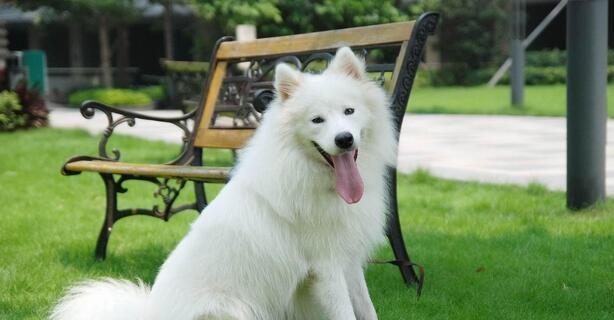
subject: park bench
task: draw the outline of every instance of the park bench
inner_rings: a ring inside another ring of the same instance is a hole
[[[74,156],[61,167],[63,175],[73,175],[86,171],[101,174],[106,190],[106,212],[95,250],[96,259],[104,259],[109,238],[114,223],[123,218],[135,215],[146,215],[166,220],[180,211],[191,209],[201,212],[207,204],[204,183],[226,183],[230,178],[230,168],[203,166],[203,151],[209,148],[240,149],[253,133],[267,104],[273,99],[272,74],[276,64],[282,62],[293,64],[302,71],[315,72],[323,69],[338,47],[347,46],[365,56],[368,74],[384,86],[390,92],[396,128],[400,131],[413,83],[427,38],[434,32],[438,19],[437,13],[425,13],[415,21],[394,23],[253,40],[248,42],[238,42],[229,37],[220,38],[215,45],[210,62],[210,70],[203,88],[201,100],[196,109],[181,116],[165,118],[146,115],[111,107],[92,101],[85,102],[80,109],[84,118],[92,118],[97,111],[103,113],[109,123],[99,142],[99,154],[95,156]],[[165,164],[142,164],[121,162],[119,150],[107,151],[107,144],[115,128],[121,124],[134,125],[136,121],[157,121],[176,126],[184,135],[180,154],[173,160]],[[391,263],[398,266],[405,283],[422,285],[421,277],[417,275],[406,249],[399,222],[396,190],[396,168],[390,168],[387,174],[390,185],[389,222],[387,233],[395,258]],[[163,200],[163,207],[156,205],[151,209],[139,208],[118,209],[118,193],[126,192],[123,182],[141,180],[155,184],[159,190],[155,193]],[[175,201],[188,182],[193,184],[195,195],[194,203],[176,205]]]

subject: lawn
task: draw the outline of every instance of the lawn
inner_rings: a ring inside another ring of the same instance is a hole
[[[402,222],[408,245],[414,258],[426,267],[426,282],[421,300],[417,300],[414,293],[401,284],[397,270],[389,266],[375,265],[368,267],[368,282],[380,319],[613,319],[614,313],[614,200],[592,210],[574,213],[565,210],[563,193],[546,191],[542,186],[532,185],[526,188],[439,180],[422,171],[399,179]],[[0,135],[0,200],[3,217],[0,235],[0,319],[42,319],[69,283],[86,278],[107,276],[131,279],[139,277],[151,284],[161,263],[184,234],[195,217],[195,213],[180,214],[167,223],[147,217],[128,218],[117,224],[110,242],[108,259],[103,262],[93,261],[93,247],[102,218],[104,195],[100,178],[93,174],[65,177],[60,176],[59,167],[68,156],[82,152],[94,154],[97,140],[83,132],[42,129]],[[159,162],[168,158],[176,146],[119,136],[115,144],[121,146],[129,160]],[[129,203],[144,205],[151,199],[152,190],[135,183],[127,196]],[[212,164],[226,163],[229,159],[227,154],[213,154]],[[383,247],[377,258],[389,258],[389,251]]]
[[[525,86],[525,105],[519,108],[512,108],[510,100],[510,86],[497,86],[492,88],[485,86],[461,87],[417,87],[413,89],[409,103],[408,111],[414,113],[436,113],[459,114],[497,114],[520,115],[551,116],[564,116],[566,112],[566,85],[539,85],[539,86]],[[609,84],[607,88],[609,117],[614,117],[614,84]]]

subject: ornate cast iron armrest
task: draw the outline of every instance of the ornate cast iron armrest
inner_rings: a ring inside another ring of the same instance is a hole
[[[93,118],[96,112],[99,111],[105,115],[108,123],[99,142],[98,150],[98,157],[94,158],[112,161],[119,161],[121,154],[119,150],[115,149],[111,149],[112,157],[107,151],[107,144],[115,128],[123,123],[131,127],[135,125],[137,119],[140,120],[153,121],[171,124],[175,126],[183,132],[181,151],[176,158],[164,164],[189,164],[193,158],[192,148],[189,147],[192,133],[188,124],[188,120],[194,120],[198,109],[177,117],[156,117],[109,106],[103,104],[95,101],[86,101],[80,106],[80,111],[84,118],[89,119]]]
[[[95,160],[108,161],[114,161],[106,158],[95,157],[93,156],[80,155],[78,156],[74,156],[65,161],[61,168],[61,174],[66,176],[77,175],[81,173],[81,171],[74,171],[67,168],[67,165],[73,162],[80,161],[91,161]]]

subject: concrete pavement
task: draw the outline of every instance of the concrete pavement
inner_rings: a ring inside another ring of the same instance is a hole
[[[475,180],[484,182],[509,183],[525,185],[531,182],[537,182],[555,190],[565,190],[566,182],[566,118],[558,117],[493,116],[442,115],[408,115],[405,119],[401,134],[399,156],[399,169],[407,173],[418,168],[425,168],[435,175],[441,177],[460,180]],[[606,147],[607,159],[606,186],[609,195],[614,193],[614,120],[608,120],[608,142]]]
[[[525,185],[531,182],[541,183],[554,190],[565,190],[566,144],[565,118],[547,117],[443,115],[417,115],[411,114],[406,116],[402,129],[399,150],[399,169],[403,172],[410,172],[422,167],[438,177],[462,180],[473,180],[485,182],[506,183]],[[76,109],[53,108],[50,117],[51,126],[61,128],[82,128],[93,134],[100,133],[106,126],[106,119],[99,113],[91,120],[84,119]],[[171,125],[137,120],[135,127],[120,126],[116,129],[117,133],[131,135],[151,140],[159,140],[178,143],[182,133]],[[614,120],[608,120],[607,168],[607,186],[608,194],[614,194]],[[145,113],[161,116],[181,115],[179,111],[145,111]]]
[[[51,127],[60,128],[74,128],[83,129],[92,134],[99,134],[108,126],[107,119],[102,112],[96,111],[92,119],[85,119],[76,108],[71,108],[55,107],[50,109],[51,110],[49,118]],[[156,140],[174,143],[181,143],[182,133],[175,125],[150,121],[146,121],[137,119],[134,127],[130,127],[126,124],[122,124],[115,128],[115,133],[133,136],[149,140]],[[136,110],[137,112],[153,116],[168,117],[179,116],[183,113],[178,110]]]

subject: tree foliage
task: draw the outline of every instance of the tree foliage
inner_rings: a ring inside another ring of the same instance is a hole
[[[407,15],[395,6],[393,1],[389,0],[251,0],[190,0],[193,6],[201,17],[208,21],[212,21],[221,26],[224,32],[232,33],[236,25],[246,23],[257,25],[260,36],[270,36],[292,34],[323,30],[336,29],[346,27],[374,24],[406,20]]]
[[[43,10],[55,18],[57,17],[71,19],[76,19],[82,22],[88,22],[93,25],[101,16],[105,16],[117,23],[134,20],[138,15],[138,11],[133,0],[23,0],[17,1],[17,5],[24,9],[29,10],[36,9]]]
[[[446,62],[442,71],[451,83],[460,84],[466,83],[472,72],[478,69],[491,66],[495,63],[500,62],[503,49],[507,40],[505,36],[508,22],[507,17],[507,2],[503,0],[494,0],[490,1],[476,0],[424,0],[414,4],[410,7],[411,11],[416,14],[426,11],[438,11],[441,15],[441,20],[438,26],[438,41],[436,45],[442,54],[442,60]]]
[[[257,25],[281,23],[283,22],[280,11],[277,6],[279,1],[273,0],[192,0],[191,3],[197,14],[204,19],[214,23],[221,27],[224,32],[232,32],[237,24],[253,24]]]

